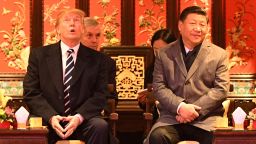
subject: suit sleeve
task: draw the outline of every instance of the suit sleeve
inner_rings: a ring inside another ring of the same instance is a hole
[[[57,112],[50,106],[46,100],[43,95],[43,93],[40,87],[39,72],[39,61],[37,55],[37,51],[38,53],[40,48],[36,48],[35,50],[31,50],[31,52],[29,58],[29,63],[25,77],[23,82],[24,94],[24,99],[30,110],[30,111],[33,115],[40,116],[44,119],[45,122],[49,122],[49,120],[52,116],[57,114]]]
[[[92,96],[83,103],[76,111],[76,113],[78,113],[82,115],[84,119],[86,119],[87,120],[100,115],[100,113],[104,108],[106,104],[107,101],[106,100],[108,95],[107,86],[107,79],[108,81],[107,72],[107,68],[106,63],[104,59],[104,57],[99,57],[96,59],[100,59],[99,65],[98,67],[99,71],[96,73],[94,74],[97,74],[96,84],[95,82],[93,89],[92,90]]]
[[[183,98],[176,95],[173,92],[167,85],[167,80],[165,76],[164,66],[165,64],[162,59],[161,57],[161,53],[157,56],[156,56],[154,68],[153,75],[153,90],[155,98],[159,101],[161,105],[158,106],[159,109],[165,109],[165,110],[175,114],[177,113],[177,109],[179,104],[184,100]]]
[[[229,78],[228,65],[228,61],[227,54],[224,52],[223,52],[219,60],[215,74],[215,79],[213,83],[214,87],[209,90],[205,95],[201,96],[198,100],[193,103],[201,107],[199,119],[204,117],[212,112],[214,112],[216,108],[222,107],[221,105],[222,103],[226,98],[229,86]]]

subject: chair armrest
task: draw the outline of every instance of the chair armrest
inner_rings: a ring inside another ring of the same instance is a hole
[[[149,120],[152,121],[153,119],[153,114],[151,113],[145,112],[144,114],[143,112],[144,118],[145,120]]]
[[[111,119],[109,120],[117,121],[119,118],[118,113],[111,113],[109,117]]]

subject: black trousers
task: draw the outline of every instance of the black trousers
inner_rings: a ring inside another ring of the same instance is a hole
[[[149,142],[151,144],[175,144],[181,141],[186,140],[198,141],[201,144],[211,144],[212,142],[213,136],[211,132],[207,131],[189,124],[177,124],[175,125],[171,125],[159,127],[152,131],[151,135],[150,133]]]
[[[86,141],[87,144],[106,144],[107,141],[108,143],[109,137],[109,129],[108,124],[104,119],[100,118],[93,118],[89,120],[84,122],[80,125],[78,127],[74,132],[68,139],[69,140],[79,140]],[[58,140],[62,140],[61,139],[51,127],[49,129],[48,139],[48,143],[51,144],[55,144]]]

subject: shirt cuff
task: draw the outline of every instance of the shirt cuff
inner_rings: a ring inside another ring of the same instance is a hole
[[[179,111],[180,107],[184,104],[187,104],[185,102],[181,102],[178,106],[177,111],[178,116],[179,115]]]
[[[81,114],[75,114],[74,116],[79,118],[80,122],[80,125],[84,120],[84,119]]]

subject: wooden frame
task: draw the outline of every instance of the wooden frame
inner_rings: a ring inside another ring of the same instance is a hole
[[[21,99],[23,95],[23,87],[22,89],[23,84],[22,84],[23,82],[24,76],[26,74],[22,73],[0,73],[0,88],[4,88],[6,89],[7,87],[6,94],[4,95],[9,96],[10,96],[14,99]],[[21,82],[22,82],[22,83],[18,83]],[[17,86],[16,88],[14,87]]]
[[[121,3],[121,37],[121,45],[135,45],[135,0],[122,0]]]
[[[39,47],[43,45],[43,8],[44,0],[39,0],[41,1],[35,0],[30,0],[30,47],[33,48]]]
[[[225,49],[226,47],[226,8],[226,0],[214,0],[216,1],[212,1],[212,30],[211,35],[212,33],[212,42],[217,45]]]
[[[166,3],[166,27],[173,31],[176,37],[177,38],[178,38],[180,34],[179,33],[178,25],[180,10],[180,0],[167,0]]]
[[[231,98],[241,99],[256,98],[256,74],[230,74],[230,82],[233,86],[233,90],[229,93],[228,97]]]

